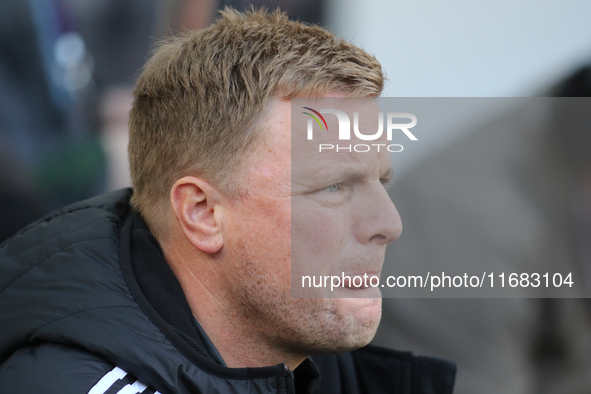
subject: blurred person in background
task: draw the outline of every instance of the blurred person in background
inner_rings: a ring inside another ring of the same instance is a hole
[[[518,110],[503,116],[445,148],[410,171],[396,184],[391,193],[404,223],[404,231],[400,239],[388,248],[383,276],[395,274],[397,267],[427,262],[433,267],[478,267],[487,272],[534,272],[541,267],[576,273],[576,279],[589,282],[591,268],[591,98],[591,68],[585,67],[571,75],[549,92],[548,96],[581,98],[550,101],[551,107],[533,119]],[[588,299],[522,298],[518,299],[384,299],[382,323],[373,342],[384,346],[416,349],[426,354],[453,359],[458,363],[457,394],[481,393],[490,394],[591,393],[591,311]]]
[[[75,23],[67,9],[59,1],[43,0],[8,0],[0,2],[0,136],[4,150],[11,152],[18,170],[33,181],[49,210],[102,191],[104,183],[104,157],[97,138],[92,104],[94,97],[92,78],[92,59],[81,36],[75,29]]]
[[[168,34],[203,28],[211,23],[216,10],[230,4],[243,11],[250,6],[250,2],[222,0],[110,0],[100,1],[54,0],[8,0],[0,2],[0,139],[3,150],[11,152],[10,158],[5,156],[1,171],[21,171],[35,190],[39,208],[34,210],[37,216],[59,207],[104,191],[130,186],[129,173],[125,152],[127,144],[127,120],[130,107],[133,82],[146,59],[155,40]],[[293,18],[316,23],[323,19],[323,2],[317,2],[313,8],[309,1],[269,0],[252,3],[273,8],[280,6]],[[23,226],[33,213],[16,211],[11,211],[11,217],[23,217]],[[15,228],[5,225],[6,235]]]
[[[7,215],[0,223],[0,230],[6,238],[31,221],[59,207],[104,191],[130,185],[125,153],[127,138],[127,114],[131,105],[131,87],[153,44],[162,12],[168,2],[159,0],[145,1],[122,0],[102,2],[62,0],[4,0],[0,5],[0,148],[11,155],[3,155],[0,170],[11,178],[26,178],[28,187],[22,188],[23,181],[5,183],[1,192],[5,199],[35,190],[35,204],[26,209],[26,204],[7,204],[3,207]]]

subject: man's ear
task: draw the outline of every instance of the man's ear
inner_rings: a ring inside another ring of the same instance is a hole
[[[171,204],[176,217],[186,237],[195,248],[205,253],[216,253],[223,247],[223,235],[221,227],[219,200],[219,192],[207,182],[197,177],[187,176],[176,181],[171,190]]]

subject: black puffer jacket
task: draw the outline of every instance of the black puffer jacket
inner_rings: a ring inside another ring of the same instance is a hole
[[[141,220],[129,207],[130,190],[126,189],[75,204],[51,215],[24,229],[0,247],[0,394],[59,393],[64,394],[141,393],[284,393],[297,392],[320,393],[451,393],[455,370],[451,363],[368,346],[352,353],[330,356],[315,356],[307,360],[292,374],[282,365],[259,368],[227,368],[206,335],[193,317],[178,281],[164,260],[161,250]]]

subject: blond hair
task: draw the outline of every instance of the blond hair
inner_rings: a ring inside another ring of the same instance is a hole
[[[201,176],[230,195],[240,194],[241,188],[236,186],[237,172],[259,135],[258,123],[271,97],[277,95],[286,98],[301,96],[320,97],[332,92],[343,92],[350,96],[363,97],[379,96],[383,87],[382,67],[372,55],[319,27],[289,20],[286,15],[278,11],[253,10],[243,14],[227,7],[216,22],[207,28],[167,40],[160,44],[153,57],[149,60],[137,82],[134,102],[130,115],[129,161],[134,192],[131,203],[155,232],[162,227],[170,191],[175,181],[187,175]]]

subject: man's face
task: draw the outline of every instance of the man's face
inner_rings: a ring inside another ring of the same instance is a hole
[[[381,301],[378,288],[341,287],[331,294],[330,286],[314,293],[315,298],[292,298],[292,272],[296,286],[301,280],[301,275],[320,275],[379,276],[383,262],[386,244],[398,238],[401,230],[400,218],[383,185],[390,178],[392,170],[388,151],[359,153],[333,152],[318,153],[318,142],[331,142],[337,135],[324,134],[312,141],[306,140],[306,133],[291,132],[291,101],[276,99],[270,105],[259,153],[248,162],[244,179],[248,181],[248,195],[233,204],[225,224],[224,251],[235,263],[227,273],[231,277],[229,285],[237,302],[237,310],[253,324],[263,340],[280,349],[303,355],[342,352],[361,347],[373,338],[381,316]]]

